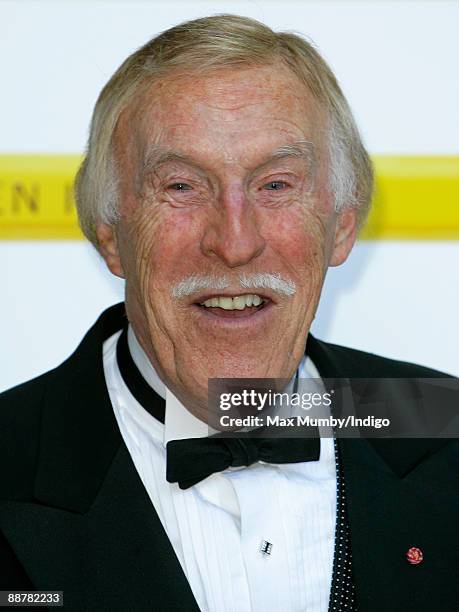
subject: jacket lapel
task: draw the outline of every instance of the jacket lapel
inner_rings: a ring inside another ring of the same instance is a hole
[[[64,589],[65,605],[69,610],[152,610],[199,609],[171,544],[151,503],[120,434],[114,415],[103,375],[102,342],[126,323],[123,305],[117,305],[102,315],[67,362],[54,371],[44,398],[40,447],[33,501],[4,501],[0,506],[0,518],[3,531],[36,588],[44,590]]]
[[[404,392],[403,379],[393,371],[385,369],[384,362],[381,358],[379,367],[370,364],[365,353],[361,353],[322,342],[309,335],[307,345],[307,352],[316,366],[322,378],[327,379],[332,387],[334,379],[347,379],[353,391],[354,398],[362,397],[365,402],[373,391],[370,384],[372,379],[379,380],[388,379],[389,383],[384,385],[379,393],[379,399],[385,399],[390,411],[386,416],[399,419],[404,414],[408,419],[408,414],[414,415],[414,410],[407,410],[406,399],[410,395]],[[389,468],[401,477],[407,474],[423,460],[434,453],[447,443],[447,439],[426,437],[409,439],[405,438],[384,439],[374,437],[367,440],[369,445],[386,463]],[[450,420],[457,411],[456,404],[452,410],[445,410],[445,420]],[[448,397],[449,404],[457,403],[457,392],[455,389]],[[400,377],[400,384],[396,386],[396,377]],[[358,417],[359,404],[357,400],[356,409]],[[431,405],[426,407],[435,410],[435,406]],[[371,356],[374,360],[378,358]]]
[[[353,572],[359,610],[363,612],[384,612],[388,610],[418,610],[422,612],[451,609],[459,594],[456,584],[451,581],[453,568],[457,567],[458,557],[456,543],[458,507],[457,499],[458,479],[451,466],[457,453],[452,444],[446,444],[441,451],[424,458],[413,469],[401,476],[389,466],[380,447],[377,451],[368,439],[344,439],[339,441],[346,487],[353,562]],[[411,547],[421,548],[425,559],[420,565],[410,565],[405,557]],[[417,442],[412,440],[387,440],[399,444]],[[413,457],[419,456],[419,448],[413,447]],[[431,601],[435,593],[435,604]]]
[[[191,590],[168,538],[137,474],[126,447],[123,443],[118,449],[91,507],[84,513],[36,503],[9,502],[0,508],[2,527],[36,588],[44,590],[64,589],[64,606],[70,611],[93,610],[109,611],[134,609],[141,611],[154,609],[167,610],[183,609],[198,610]]]
[[[451,467],[457,450],[456,444],[444,439],[381,439],[373,438],[349,439],[340,438],[338,442],[347,494],[347,507],[350,530],[353,571],[358,608],[362,612],[385,612],[389,609],[431,611],[433,604],[436,609],[449,609],[458,595],[456,586],[452,584],[449,568],[456,567],[458,562],[457,548],[448,544],[452,536],[457,530],[457,501],[458,479]],[[385,371],[382,359],[379,371],[358,353],[323,343],[310,336],[308,340],[308,352],[323,378],[358,378],[359,394],[365,395],[365,378],[396,378],[394,371]],[[406,554],[411,547],[420,548],[424,554],[424,562],[415,566],[407,563]],[[393,411],[402,412],[407,409],[397,398],[397,388],[390,403]],[[431,602],[435,593],[435,604]]]

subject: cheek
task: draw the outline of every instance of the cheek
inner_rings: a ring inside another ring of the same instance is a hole
[[[141,291],[144,295],[149,292],[153,301],[156,290],[159,286],[164,297],[164,286],[167,282],[171,284],[177,279],[181,279],[199,269],[193,262],[197,257],[200,231],[198,222],[192,215],[183,211],[175,211],[144,214],[133,224],[131,234],[133,238],[136,267],[136,277],[140,280]]]
[[[324,225],[319,216],[302,211],[292,211],[288,214],[282,213],[271,219],[265,225],[269,234],[269,243],[273,251],[279,255],[288,266],[298,283],[307,278],[310,280],[311,274],[315,277],[322,274],[325,269],[325,253],[326,247]]]

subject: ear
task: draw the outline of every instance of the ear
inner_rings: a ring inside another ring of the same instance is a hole
[[[338,266],[345,262],[355,242],[357,235],[358,221],[357,210],[354,208],[350,208],[338,214],[335,230],[333,249],[329,265],[332,266]]]
[[[122,278],[125,278],[124,272],[121,263],[118,247],[118,243],[116,234],[114,227],[100,222],[96,227],[96,232],[100,253],[104,259],[108,267],[113,274]]]

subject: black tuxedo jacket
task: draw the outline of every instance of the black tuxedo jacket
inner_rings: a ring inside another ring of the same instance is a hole
[[[127,322],[122,303],[105,311],[70,358],[58,368],[0,395],[0,590],[17,589],[64,590],[64,610],[79,612],[92,611],[197,611],[197,605],[168,538],[142,484],[120,434],[105,385],[101,349],[103,341]],[[347,498],[357,602],[360,612],[414,611],[435,612],[457,609],[459,604],[458,571],[459,450],[457,440],[385,440],[345,439],[339,441]],[[428,369],[321,342],[309,336],[307,349],[322,377],[438,377],[439,373]],[[414,545],[424,552],[424,561],[418,565],[409,565],[405,552]]]

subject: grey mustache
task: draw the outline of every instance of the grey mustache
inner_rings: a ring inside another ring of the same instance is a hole
[[[292,280],[281,277],[279,274],[265,273],[254,273],[252,274],[240,274],[236,279],[231,282],[224,276],[220,277],[212,276],[202,276],[192,275],[180,281],[172,286],[171,291],[172,296],[176,299],[182,299],[206,289],[225,289],[232,286],[245,289],[268,289],[282,296],[291,296],[295,294],[296,290],[296,285]]]

